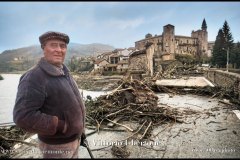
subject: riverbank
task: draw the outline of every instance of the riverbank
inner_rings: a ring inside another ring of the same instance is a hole
[[[3,72],[0,74],[22,74],[26,72],[27,71],[14,71],[10,72]]]
[[[112,90],[116,88],[121,84],[118,83],[121,83],[123,76],[119,75],[111,76],[95,76],[86,74],[82,74],[72,73],[73,77],[77,84],[79,88],[86,90],[93,91],[108,91]]]
[[[109,91],[115,88],[119,85],[118,82],[124,77],[120,75],[110,76],[97,76],[82,74],[75,73],[71,72],[71,73],[77,84],[79,88],[84,89],[82,90],[95,91]],[[2,75],[5,74],[17,74],[21,75],[25,73],[27,71],[13,71],[15,72],[10,72],[2,73]],[[0,80],[3,80],[4,78],[4,77],[0,75]]]

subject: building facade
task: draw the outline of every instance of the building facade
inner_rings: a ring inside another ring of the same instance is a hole
[[[164,26],[162,35],[158,35],[152,36],[151,34],[147,34],[144,39],[135,42],[135,48],[138,50],[142,50],[146,48],[147,43],[153,43],[154,49],[154,57],[160,59],[164,61],[167,60],[171,60],[175,59],[175,55],[178,54],[187,54],[191,55],[195,57],[208,56],[209,54],[207,25],[205,19],[204,19],[202,23],[202,27],[201,29],[196,31],[192,31],[191,36],[192,37],[185,36],[175,35],[175,26],[174,26],[170,24]]]

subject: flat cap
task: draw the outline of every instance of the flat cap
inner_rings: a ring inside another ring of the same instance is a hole
[[[39,40],[42,46],[47,40],[54,39],[58,39],[64,41],[67,45],[69,42],[69,36],[66,34],[58,32],[53,31],[49,31],[43,34],[39,37]]]

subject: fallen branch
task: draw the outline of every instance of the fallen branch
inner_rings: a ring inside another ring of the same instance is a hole
[[[172,137],[174,138],[178,136],[179,136],[179,135],[181,131],[181,129],[179,129],[178,133],[174,136]]]
[[[150,88],[149,90],[149,86],[148,88],[145,84],[142,84],[144,83],[138,80],[135,81],[137,81],[145,87],[144,89],[145,89],[150,92],[154,93]]]
[[[112,146],[110,144],[109,146],[101,147],[102,148],[91,149],[91,151],[96,151],[110,147]]]
[[[196,120],[200,118],[201,116],[201,115],[196,118],[195,119],[193,122],[195,126],[196,123]]]
[[[108,99],[109,96],[114,94],[116,92],[122,87],[123,83],[117,87],[117,88],[105,97]]]
[[[210,99],[211,99],[218,95],[220,92],[215,93],[212,97],[211,95]]]
[[[176,116],[173,117],[172,115],[167,115],[167,116],[175,121],[176,124],[176,122],[180,123],[184,123],[184,121],[176,119]]]
[[[207,125],[211,123],[220,123],[222,122],[211,121],[205,124],[207,124]]]
[[[216,129],[216,131],[220,131],[227,130],[227,128],[224,128],[220,129]]]
[[[113,122],[117,122],[121,120],[123,117],[119,117],[121,116],[117,117],[113,120]],[[110,128],[114,127],[115,124],[111,122],[110,122],[106,125]]]
[[[119,132],[125,132],[125,130],[123,129],[119,129],[105,128],[100,128],[100,130],[108,131],[112,131],[116,132],[114,131]],[[86,126],[86,128],[91,129],[93,129],[97,131],[97,128],[95,127]]]
[[[106,118],[119,113],[127,109],[129,109],[129,107],[125,108],[124,108],[113,113],[107,115]]]
[[[140,140],[144,137],[150,127],[152,123],[152,121],[151,121],[146,129],[144,133],[140,138]]]
[[[147,121],[145,119],[145,122],[140,126],[138,130],[131,135],[126,138],[122,140],[119,141],[123,141],[127,140],[139,132],[144,125]]]
[[[23,141],[14,139],[9,139],[1,135],[0,134],[0,139],[2,139],[6,141],[16,142],[21,143],[28,145],[37,147],[37,145],[35,144]]]
[[[95,120],[97,124],[97,132],[99,133],[100,124],[99,123],[97,120]]]
[[[221,100],[219,100],[219,102],[230,105],[234,105],[233,104],[227,101]]]
[[[113,121],[109,119],[105,119],[113,123],[121,126],[127,129],[132,132],[134,130],[132,129],[131,128],[119,123]]]
[[[97,128],[95,130],[91,132],[86,134],[86,137],[91,135],[97,132],[98,131]]]

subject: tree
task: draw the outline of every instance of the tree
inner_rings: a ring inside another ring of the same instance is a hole
[[[222,29],[219,29],[218,34],[216,38],[215,43],[213,49],[212,58],[211,60],[212,64],[218,67],[224,67],[226,63],[226,57],[224,56],[225,52],[222,48],[224,46],[224,42],[225,42]]]
[[[238,42],[234,47],[232,51],[232,56],[231,54],[232,58],[232,63],[234,68],[240,68],[240,42]]]
[[[71,72],[73,72],[77,71],[78,65],[78,61],[76,57],[74,56],[73,55],[68,63],[68,67],[69,67]]]
[[[224,38],[225,38],[225,43],[224,47],[229,47],[230,50],[233,49],[234,44],[232,43],[234,42],[233,37],[230,31],[230,28],[227,22],[228,21],[225,21],[222,29]]]
[[[229,48],[229,59],[230,57],[229,63],[233,63],[234,59],[233,52],[232,54],[233,46],[233,37],[230,31],[230,28],[227,22],[228,21],[225,21],[222,28],[220,29],[219,30],[218,34],[216,38],[215,44],[213,50],[213,55],[211,60],[212,64],[217,66],[218,67],[226,67],[227,55],[227,51]]]
[[[232,34],[231,34],[229,25],[228,25],[227,21],[225,21],[222,29],[223,31],[223,35],[225,39],[225,42],[223,48],[225,48],[225,51],[226,53],[228,48],[229,50],[229,63],[233,64],[234,59],[233,55],[233,51],[232,53],[234,45],[233,42],[234,41],[233,38]]]

